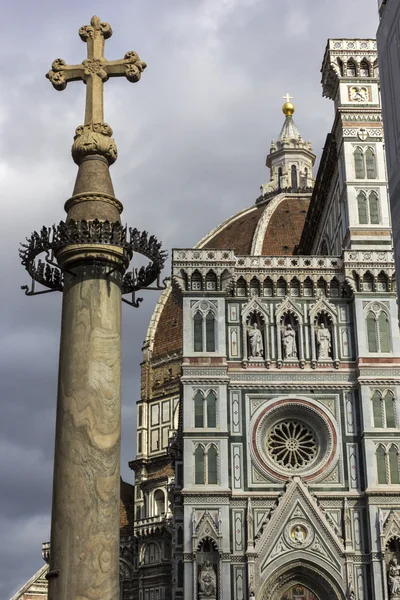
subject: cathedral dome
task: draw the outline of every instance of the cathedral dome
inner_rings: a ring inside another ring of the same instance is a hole
[[[310,192],[304,193],[291,193],[277,192],[260,197],[255,204],[237,213],[223,222],[203,238],[195,247],[205,249],[233,249],[236,256],[260,255],[269,256],[293,255],[300,240],[311,196]],[[180,353],[182,348],[182,314],[181,309],[171,294],[169,287],[161,296],[157,304],[150,323],[145,342],[144,349],[148,351],[147,358],[153,359],[168,355]]]

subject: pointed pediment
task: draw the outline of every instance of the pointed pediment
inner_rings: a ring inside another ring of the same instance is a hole
[[[300,551],[312,561],[313,557],[327,561],[340,573],[344,551],[344,543],[335,530],[324,511],[317,503],[299,477],[294,477],[287,487],[277,506],[263,529],[262,534],[256,543],[255,549],[258,555],[261,571],[265,570],[275,559],[284,554],[296,553]]]
[[[245,324],[248,317],[255,312],[264,318],[265,322],[269,322],[269,313],[266,306],[256,297],[252,297],[249,301],[243,308],[242,313],[242,319]]]
[[[44,564],[38,572],[21,588],[14,595],[10,600],[19,600],[23,598],[26,593],[33,600],[47,600],[47,596],[48,584],[46,577],[49,568],[48,564]]]
[[[319,314],[324,313],[330,315],[330,316],[334,322],[337,321],[337,311],[335,307],[330,303],[324,295],[321,295],[315,304],[310,307],[310,317],[313,321]]]
[[[217,526],[215,520],[209,511],[204,511],[204,512],[198,523],[196,528],[195,535],[199,543],[203,539],[208,538],[212,538],[216,541],[218,540],[219,534]]]
[[[304,314],[302,310],[298,304],[293,301],[291,297],[286,296],[284,300],[277,306],[276,311],[276,319],[279,320],[284,314],[288,313],[292,313],[296,315],[300,322],[303,322]]]
[[[383,523],[383,533],[384,545],[386,546],[391,539],[396,538],[400,540],[400,511],[391,510],[388,515],[381,515]]]

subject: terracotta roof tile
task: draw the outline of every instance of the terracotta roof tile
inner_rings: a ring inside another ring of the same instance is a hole
[[[270,219],[265,236],[262,249],[262,255],[266,256],[287,255],[293,255],[295,248],[300,242],[310,200],[310,198],[288,197],[279,204],[273,213]]]
[[[246,214],[230,223],[221,231],[216,233],[203,247],[217,249],[234,249],[237,255],[249,255],[251,251],[253,237],[259,220],[265,207],[262,206],[251,212]]]
[[[181,351],[182,347],[183,332],[182,313],[182,309],[176,301],[171,292],[161,314],[156,331],[154,339],[153,358]]]

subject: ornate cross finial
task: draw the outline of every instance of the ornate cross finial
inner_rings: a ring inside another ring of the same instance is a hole
[[[83,41],[87,43],[87,58],[78,65],[67,65],[63,59],[56,59],[52,64],[52,68],[46,76],[55,88],[60,91],[65,89],[69,81],[83,80],[86,85],[86,104],[84,125],[77,128],[72,153],[75,162],[79,164],[84,156],[97,154],[105,157],[111,165],[116,159],[117,151],[115,143],[112,137],[112,129],[104,120],[103,89],[104,82],[110,77],[124,76],[131,82],[138,82],[142,72],[146,67],[146,63],[141,61],[137,53],[130,51],[126,53],[123,59],[107,61],[104,55],[105,40],[112,36],[112,30],[109,24],[100,21],[99,17],[93,16],[90,24],[80,28],[79,35]]]
[[[287,101],[285,102],[288,102],[289,103],[291,99],[292,101],[293,97],[290,96],[288,92],[284,97],[283,95],[283,99]]]

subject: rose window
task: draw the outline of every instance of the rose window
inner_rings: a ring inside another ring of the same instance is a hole
[[[304,467],[308,464],[316,457],[317,451],[317,443],[314,434],[308,427],[297,421],[286,421],[277,424],[270,430],[267,444],[269,453],[276,464],[288,469],[298,469]]]
[[[307,480],[322,480],[334,467],[339,457],[338,431],[333,411],[327,410],[323,403],[313,399],[284,397],[286,398],[269,399],[259,405],[252,418],[251,425],[251,453],[256,469],[267,476],[269,480],[276,482],[287,480],[288,476],[296,474]]]

